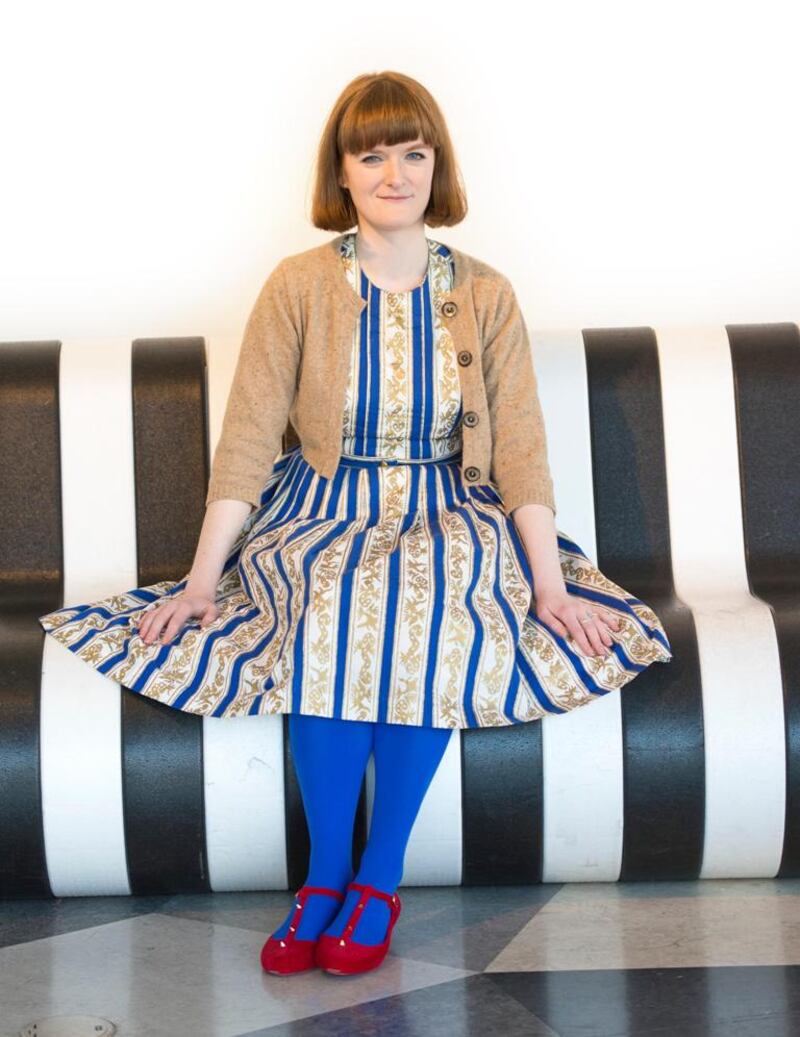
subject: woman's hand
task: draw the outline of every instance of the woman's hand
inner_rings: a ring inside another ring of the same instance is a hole
[[[168,643],[181,628],[187,619],[199,617],[202,627],[217,618],[220,610],[210,595],[194,593],[187,594],[185,591],[145,614],[138,628],[138,632],[145,643],[149,644],[155,641],[161,636],[161,643]]]
[[[609,656],[609,647],[613,641],[609,629],[619,630],[620,621],[614,614],[605,609],[595,605],[591,605],[560,588],[543,590],[539,596],[535,596],[535,610],[538,617],[546,623],[559,635],[565,638],[572,637],[582,651],[589,656]]]

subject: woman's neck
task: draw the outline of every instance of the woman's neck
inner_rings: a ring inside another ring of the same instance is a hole
[[[396,292],[405,291],[415,288],[423,281],[427,273],[429,261],[429,245],[422,226],[393,231],[387,233],[360,225],[354,236],[354,246],[359,266],[373,284],[388,291]]]

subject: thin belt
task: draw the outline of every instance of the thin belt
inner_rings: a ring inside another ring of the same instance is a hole
[[[428,464],[452,462],[462,455],[463,450],[459,449],[450,454],[434,458],[414,458],[404,459],[373,457],[363,455],[341,454],[340,462],[351,467],[377,466],[384,467],[411,464]]]

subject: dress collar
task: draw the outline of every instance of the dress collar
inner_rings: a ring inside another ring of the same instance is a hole
[[[337,235],[321,246],[326,272],[333,287],[344,303],[360,313],[367,304],[367,300],[357,293],[350,281],[341,259],[341,249],[350,231]],[[447,245],[454,259],[454,274],[451,289],[440,293],[440,303],[449,300],[459,303],[467,295],[469,280],[468,257],[457,249]]]
[[[449,248],[442,243],[426,236],[425,240],[428,248],[428,260],[425,275],[421,281],[411,289],[397,290],[379,289],[362,269],[358,260],[356,244],[357,236],[355,230],[344,234],[340,247],[341,260],[349,283],[357,294],[362,294],[362,275],[366,280],[368,285],[386,295],[403,296],[407,297],[420,290],[427,284],[431,296],[440,295],[445,286],[450,287],[452,283],[453,271],[453,256]]]

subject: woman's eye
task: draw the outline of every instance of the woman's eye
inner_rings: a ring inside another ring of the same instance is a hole
[[[374,154],[369,154],[362,159],[363,162],[367,162],[369,159],[374,158],[378,159],[381,157],[375,154]],[[426,157],[422,152],[416,151],[412,152],[409,152],[409,155],[417,155],[424,159]]]

